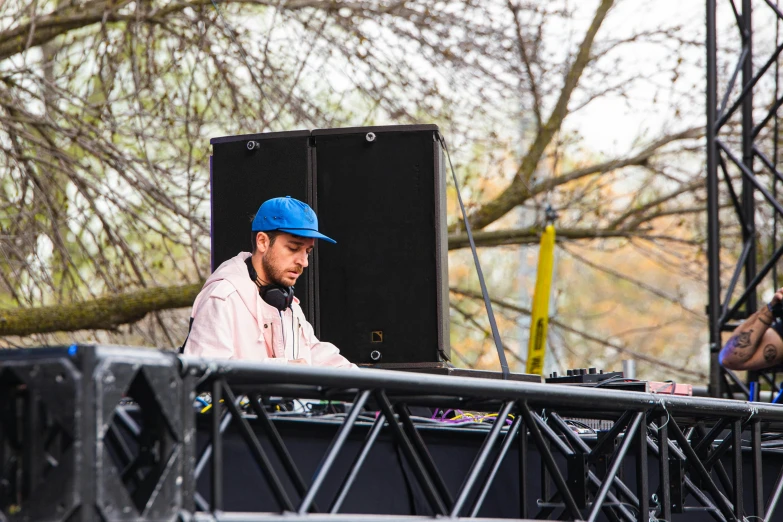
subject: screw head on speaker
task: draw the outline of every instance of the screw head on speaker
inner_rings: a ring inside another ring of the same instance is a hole
[[[246,145],[248,150],[251,151],[255,149],[260,148],[260,143],[255,141],[254,141],[250,140],[252,141],[248,141]]]
[[[371,142],[375,141],[376,137],[375,133],[371,132],[369,132],[366,134],[366,138],[367,142]]]
[[[373,361],[377,361],[381,359],[381,355],[380,351],[376,350],[374,350],[370,353],[370,357]]]

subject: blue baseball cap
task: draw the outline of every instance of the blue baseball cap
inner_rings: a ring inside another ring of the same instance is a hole
[[[251,230],[255,232],[279,231],[302,237],[322,239],[334,244],[336,241],[318,232],[318,219],[312,208],[305,203],[288,196],[270,199],[264,202],[260,207],[253,220]]]

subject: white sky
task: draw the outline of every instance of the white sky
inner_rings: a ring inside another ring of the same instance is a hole
[[[618,51],[624,64],[622,75],[629,76],[638,73],[646,78],[636,83],[628,100],[609,95],[593,101],[585,108],[569,117],[567,124],[570,128],[578,130],[583,136],[588,149],[611,156],[627,152],[631,147],[635,138],[646,133],[657,134],[660,129],[668,128],[669,132],[674,132],[704,123],[704,50],[692,48],[682,56],[686,63],[696,65],[682,67],[678,88],[692,92],[691,86],[696,84],[702,96],[695,99],[702,102],[697,106],[690,106],[691,113],[676,116],[664,110],[678,93],[659,88],[653,82],[666,85],[671,79],[661,76],[657,63],[672,59],[663,47],[646,45],[642,48],[636,45],[626,45]],[[705,2],[696,0],[659,0],[644,3],[634,0],[623,2],[611,12],[601,29],[599,37],[627,33],[632,26],[638,30],[651,30],[666,24],[678,23],[687,28],[686,34],[694,40],[703,42],[705,37]]]

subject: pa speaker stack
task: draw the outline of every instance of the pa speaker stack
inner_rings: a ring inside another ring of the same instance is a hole
[[[250,247],[250,221],[262,202],[270,198],[288,195],[311,204],[319,217],[320,230],[336,240],[338,244],[316,244],[314,259],[296,284],[296,294],[319,339],[334,343],[348,359],[357,364],[439,364],[450,357],[449,338],[446,215],[443,154],[435,124],[284,132],[224,137],[211,139],[212,263],[213,270],[225,260]]]

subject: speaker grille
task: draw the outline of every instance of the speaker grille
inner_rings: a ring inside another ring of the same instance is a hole
[[[448,354],[447,297],[445,285],[446,257],[442,196],[445,192],[440,147],[434,138],[437,126],[412,126],[313,131],[317,177],[317,209],[322,229],[337,241],[338,245],[320,245],[318,253],[318,304],[316,308],[321,339],[336,344],[347,358],[355,363],[438,362],[440,351]]]
[[[289,195],[312,205],[310,165],[309,130],[216,138],[212,140],[213,154],[211,161],[211,227],[212,267],[213,271],[223,262],[243,251],[249,251],[251,247],[251,222],[261,203],[270,198]],[[307,268],[296,284],[295,295],[300,299],[303,310],[309,321],[313,319],[313,270]],[[253,141],[252,148],[247,145]]]

